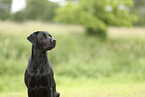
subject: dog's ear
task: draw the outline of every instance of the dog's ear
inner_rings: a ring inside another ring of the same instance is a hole
[[[37,42],[37,34],[40,32],[38,31],[31,34],[31,35],[26,38],[33,44],[36,44]]]

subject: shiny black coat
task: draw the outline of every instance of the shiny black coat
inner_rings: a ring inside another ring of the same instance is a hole
[[[59,97],[60,95],[56,90],[56,85],[53,74],[53,70],[52,69],[49,61],[47,55],[47,50],[50,50],[55,47],[56,41],[56,40],[52,38],[52,37],[48,32],[42,31],[37,31],[32,34],[27,38],[32,44],[32,50],[31,57],[29,59],[28,65],[26,69],[25,74],[24,80],[26,85],[28,89],[28,97]]]

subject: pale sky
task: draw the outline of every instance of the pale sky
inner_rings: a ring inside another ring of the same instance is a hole
[[[12,7],[11,11],[14,12],[15,12],[25,7],[26,5],[25,0],[12,0]]]
[[[15,12],[25,7],[26,5],[25,0],[12,0],[12,7],[11,11],[14,12]],[[66,2],[63,2],[66,0],[49,0],[47,1],[57,2],[62,5]]]

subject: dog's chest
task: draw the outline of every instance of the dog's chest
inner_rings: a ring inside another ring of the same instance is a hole
[[[28,81],[29,87],[31,87],[33,89],[48,88],[49,88],[51,84],[51,77],[50,73],[42,73],[41,70],[36,70],[34,73],[29,76],[29,83]]]

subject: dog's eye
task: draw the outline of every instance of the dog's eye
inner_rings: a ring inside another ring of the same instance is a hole
[[[52,37],[50,34],[48,35],[51,37]]]
[[[46,34],[43,34],[43,37],[46,38],[47,38]]]

